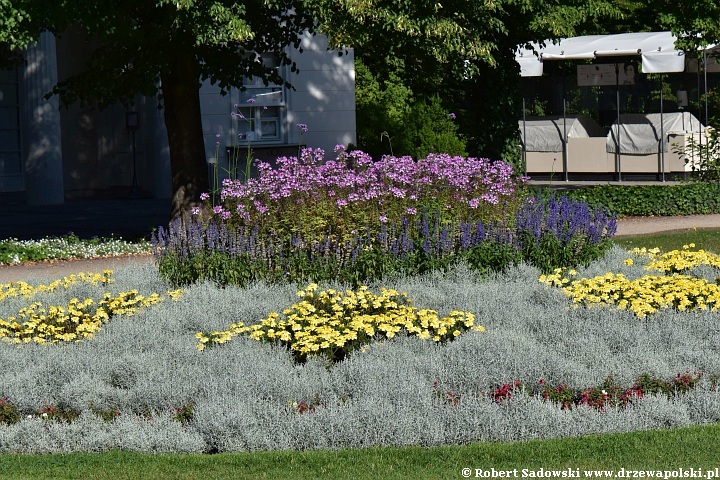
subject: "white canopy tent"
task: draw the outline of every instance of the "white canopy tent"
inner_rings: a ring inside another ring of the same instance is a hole
[[[520,66],[520,74],[524,77],[542,76],[543,72],[543,63],[547,61],[568,60],[590,60],[607,57],[632,56],[640,56],[643,73],[676,73],[685,71],[685,53],[675,48],[676,37],[669,32],[643,32],[608,35],[593,35],[561,39],[558,43],[547,42],[544,47],[531,43],[532,48],[520,47],[516,53],[516,60]],[[660,139],[664,138],[664,127],[662,105],[662,89],[661,87],[660,111]],[[616,162],[616,171],[619,180],[622,180],[619,148],[614,148],[617,153]],[[617,90],[617,125],[622,125],[620,114],[620,94]],[[660,148],[662,180],[664,181],[664,148]],[[615,137],[618,146],[621,140],[622,130],[618,128]],[[616,78],[615,85],[619,85],[620,73],[616,66]],[[525,107],[523,98],[523,130],[525,130]],[[564,140],[566,161],[567,161],[567,134]],[[524,155],[527,148],[523,144]],[[523,132],[523,139],[528,136]],[[567,181],[567,170],[564,177]],[[567,116],[563,110],[563,117]]]
[[[669,32],[645,32],[608,35],[594,35],[561,39],[556,45],[548,41],[543,48],[536,44],[531,44],[534,49],[519,48],[516,54],[516,60],[519,64],[521,69],[521,76],[541,76],[543,72],[543,61],[568,60],[596,59],[601,57],[620,56],[641,56],[643,73],[662,73],[683,72],[685,68],[685,61],[684,52],[675,48],[676,37]]]

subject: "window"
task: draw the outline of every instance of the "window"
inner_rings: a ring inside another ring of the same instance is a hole
[[[265,85],[259,78],[249,78],[245,80],[245,90],[239,92],[239,101],[236,106],[238,139],[240,143],[254,142],[275,144],[284,143],[285,139],[284,122],[286,113],[285,90],[283,86],[273,84]],[[275,66],[272,56],[263,56],[263,62],[267,65]]]

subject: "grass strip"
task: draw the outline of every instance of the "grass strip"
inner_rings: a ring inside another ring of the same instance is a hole
[[[702,249],[715,253],[720,252],[720,229],[688,229],[684,230],[654,234],[648,234],[633,236],[617,237],[612,240],[616,244],[628,249],[645,247],[650,248],[658,247],[662,251],[671,251],[676,249],[681,250],[684,244],[695,243],[697,249]]]
[[[591,436],[580,438],[509,443],[478,443],[465,446],[382,448],[356,450],[328,451],[238,453],[211,455],[149,455],[124,452],[40,455],[0,454],[0,477],[4,479],[197,479],[315,479],[324,478],[362,480],[367,479],[445,479],[476,478],[476,470],[517,470],[517,478],[523,478],[523,469],[527,470],[525,478],[538,478],[540,469],[573,472],[579,472],[580,478],[585,478],[585,470],[619,471],[619,469],[658,472],[703,469],[703,477],[720,466],[720,424],[665,430]],[[470,478],[463,475],[463,468],[471,468]]]

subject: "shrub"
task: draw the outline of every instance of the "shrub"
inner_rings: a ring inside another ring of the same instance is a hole
[[[601,209],[592,211],[584,204],[564,199],[547,202],[528,199],[514,217],[508,215],[502,222],[490,223],[461,221],[443,222],[440,212],[434,215],[424,212],[412,218],[402,217],[399,223],[382,223],[377,234],[368,225],[346,239],[331,232],[320,239],[296,234],[286,237],[274,233],[263,238],[257,226],[250,231],[245,227],[236,230],[224,223],[202,224],[196,220],[174,222],[167,230],[159,228],[152,239],[162,277],[177,286],[208,279],[219,284],[246,285],[254,281],[263,280],[275,283],[335,280],[358,285],[369,280],[379,279],[395,273],[418,274],[437,270],[444,271],[463,259],[483,274],[501,270],[523,259],[547,272],[559,266],[584,264],[600,256],[608,247],[616,227],[614,217]]]
[[[675,153],[679,153],[685,162],[697,176],[700,180],[709,181],[716,181],[720,180],[720,132],[713,128],[709,128],[705,130],[705,140],[701,142],[696,141],[694,137],[690,137],[688,145],[683,149],[673,145]]]
[[[571,199],[587,202],[591,208],[597,208],[604,207],[619,216],[671,216],[720,213],[720,182],[690,182],[679,185],[601,185],[572,190],[565,190],[561,193]],[[542,189],[540,194],[546,198],[557,194],[553,189]]]
[[[210,212],[215,220],[236,227],[257,228],[260,235],[275,234],[281,238],[295,233],[312,240],[330,232],[344,240],[366,227],[376,234],[383,223],[400,223],[402,216],[410,218],[422,212],[439,213],[441,222],[470,221],[498,222],[516,209],[521,199],[519,189],[525,180],[515,178],[513,168],[501,162],[443,154],[431,154],[417,161],[412,158],[386,156],[376,162],[361,151],[347,152],[339,145],[335,160],[325,161],[323,149],[304,149],[300,157],[282,157],[277,159],[277,169],[266,163],[258,163],[259,177],[245,182],[225,179],[220,194],[220,205],[212,205],[210,194],[201,195],[206,203],[206,212]]]
[[[375,158],[380,158],[384,152],[390,151],[391,155],[403,156],[408,155],[421,158],[431,153],[445,152],[451,155],[467,155],[467,147],[464,138],[458,134],[458,128],[454,121],[455,116],[444,107],[439,96],[435,95],[425,99],[415,99],[412,90],[405,85],[397,74],[392,72],[388,75],[388,79],[381,84],[361,61],[356,60],[356,86],[358,138],[358,146]]]
[[[20,415],[16,407],[5,397],[0,398],[0,423],[7,424],[12,424],[18,422],[20,419]]]

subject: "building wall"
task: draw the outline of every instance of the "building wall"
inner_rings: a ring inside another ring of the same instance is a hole
[[[302,143],[314,148],[322,148],[330,155],[337,144],[356,143],[355,82],[354,55],[352,51],[340,56],[337,51],[327,51],[327,38],[319,36],[312,37],[306,34],[301,45],[304,52],[293,51],[291,57],[297,64],[300,73],[289,79],[296,89],[288,94],[288,118],[290,143]],[[308,132],[300,136],[300,131],[294,126],[299,123],[308,125]]]
[[[302,40],[302,52],[291,50],[291,59],[296,62],[299,72],[292,73],[287,69],[284,76],[295,88],[285,90],[285,118],[282,142],[251,141],[250,146],[253,151],[253,158],[269,160],[278,155],[296,155],[298,145],[324,149],[327,156],[331,156],[336,144],[356,143],[355,102],[355,83],[354,56],[352,50],[340,57],[337,51],[328,50],[326,37],[306,35]],[[234,89],[222,96],[219,88],[206,81],[200,91],[206,157],[212,171],[216,161],[219,177],[226,177],[229,168],[227,148],[235,146],[243,164],[248,142],[237,136],[249,129],[246,121],[231,116],[235,111],[234,105],[242,102],[240,90]],[[297,124],[306,124],[309,130],[302,134]]]
[[[145,155],[148,150],[146,139],[154,126],[147,111],[147,104],[154,104],[154,99],[147,97],[138,96],[128,105],[116,104],[102,110],[77,104],[60,108],[62,139],[63,177],[66,199],[99,196],[121,196],[130,193],[152,194],[154,187],[153,155]],[[62,80],[83,71],[90,54],[92,45],[88,42],[85,34],[79,30],[69,29],[56,42],[58,65],[58,79]],[[126,128],[126,114],[128,110],[138,111],[140,115],[140,128],[133,133]]]
[[[24,182],[11,182],[8,175],[0,179],[0,193],[24,190],[28,203],[44,204],[61,203],[72,198],[93,197],[123,198],[135,192],[160,198],[170,198],[172,193],[169,149],[163,114],[158,108],[158,98],[137,96],[130,105],[116,104],[104,110],[74,105],[67,108],[59,106],[57,97],[43,98],[55,83],[80,71],[85,65],[90,47],[82,33],[70,31],[57,40],[50,34],[44,34],[42,42],[27,52],[32,61],[18,73],[19,102],[14,107],[18,112]],[[352,52],[341,56],[334,51],[328,51],[325,38],[307,36],[302,41],[303,53],[293,51],[292,56],[301,73],[287,73],[287,78],[297,89],[285,91],[282,139],[270,145],[257,142],[251,147],[260,149],[257,156],[264,159],[295,153],[299,144],[325,149],[331,155],[336,144],[355,143],[354,58]],[[226,147],[238,146],[238,134],[247,129],[230,115],[242,97],[241,91],[235,88],[223,97],[219,89],[206,83],[200,91],[206,159],[211,166],[217,158],[220,176],[228,167]],[[129,109],[139,112],[140,127],[134,134],[126,128],[126,113]],[[301,135],[296,123],[307,124],[309,131]],[[133,188],[133,169],[139,188]],[[9,93],[8,81],[3,86]]]

